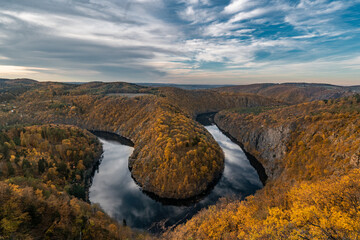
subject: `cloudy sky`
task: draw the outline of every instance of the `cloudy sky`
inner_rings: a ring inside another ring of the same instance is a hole
[[[0,78],[18,78],[25,77],[39,80],[62,81],[111,81],[228,84],[245,84],[259,82],[292,82],[296,81],[317,82],[325,82],[346,85],[360,84],[360,0],[171,0],[2,0],[0,6]]]

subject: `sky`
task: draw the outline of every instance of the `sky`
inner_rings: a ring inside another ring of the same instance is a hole
[[[0,0],[0,78],[28,78],[44,81],[62,81],[66,82],[85,81],[114,81],[195,84],[247,84],[263,82],[306,82],[329,83],[341,85],[360,85],[360,0],[184,0]]]

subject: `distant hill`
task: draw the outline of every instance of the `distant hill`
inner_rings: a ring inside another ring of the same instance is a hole
[[[0,82],[11,82],[16,83],[31,84],[38,82],[35,80],[24,78],[14,79],[10,79],[0,78]]]
[[[187,90],[171,87],[162,87],[164,88],[159,88],[159,92],[163,95],[167,97],[168,102],[175,106],[177,106],[185,111],[194,117],[199,114],[210,112],[217,112],[221,110],[226,109],[240,107],[268,106],[278,105],[282,105],[282,102],[266,97],[250,93],[245,93],[219,92],[212,90]]]
[[[228,87],[233,86],[235,85],[220,85],[200,84],[177,84],[159,83],[137,83],[137,85],[151,87],[173,87],[187,90],[191,90],[210,89],[224,87]]]
[[[37,81],[29,79],[6,79],[0,78],[0,101],[4,101],[12,99],[16,98],[14,97],[18,95],[19,95],[25,92],[30,89],[37,84]]]
[[[289,103],[299,103],[309,101],[329,99],[338,98],[352,95],[360,92],[360,86],[340,86],[327,84],[305,83],[287,83],[279,84],[267,83],[262,84],[258,84],[244,85],[224,87],[216,89],[217,91],[222,92],[231,92],[252,93],[272,98]]]
[[[106,83],[98,81],[78,84],[70,83],[40,82],[30,79],[6,79],[0,78],[0,98],[4,100],[23,93],[34,87],[44,86],[48,87],[51,86],[52,90],[56,89],[67,90],[70,95],[89,94],[102,95],[118,93],[150,93],[155,94],[168,89],[174,89],[174,92],[181,93],[180,89],[185,90],[202,90],[205,92],[186,92],[195,95],[207,93],[206,95],[212,95],[216,92],[224,94],[225,93],[235,94],[238,93],[247,93],[259,95],[289,104],[294,104],[317,100],[331,99],[344,97],[353,95],[355,93],[360,93],[360,85],[354,86],[341,86],[328,84],[306,83],[284,83],[280,84],[270,83],[265,83],[245,85],[227,85],[177,84],[155,83],[138,83],[138,84],[122,82],[112,82]],[[169,92],[168,90],[164,91]]]
[[[137,85],[132,83],[120,82],[111,82],[107,83],[101,82],[88,82],[90,83],[86,83],[77,85],[72,85],[76,87],[74,88],[73,89],[72,93],[89,94],[103,94],[124,93],[149,93],[153,92],[154,89],[150,88],[152,87],[148,87]]]
[[[32,86],[37,83],[37,81],[29,79],[6,79],[0,78],[0,90],[3,91],[9,89],[23,87],[27,87]]]

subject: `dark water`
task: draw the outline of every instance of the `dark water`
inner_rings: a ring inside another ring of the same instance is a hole
[[[134,182],[128,169],[128,158],[133,151],[132,147],[126,146],[112,140],[100,139],[103,144],[104,152],[104,157],[97,173],[95,174],[89,196],[92,203],[99,203],[104,210],[111,216],[120,222],[125,219],[128,226],[135,228],[144,229],[154,232],[160,232],[165,227],[184,222],[204,207],[215,204],[221,197],[230,196],[235,196],[243,198],[253,193],[263,186],[256,171],[250,164],[241,148],[227,137],[214,125],[205,127],[213,136],[225,153],[225,167],[222,177],[209,194],[205,196],[197,202],[186,206],[165,205],[158,201],[151,198],[142,192],[138,185]]]

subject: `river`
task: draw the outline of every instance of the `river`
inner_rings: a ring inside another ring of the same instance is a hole
[[[211,191],[196,202],[190,202],[181,206],[177,205],[170,205],[156,199],[154,199],[143,193],[139,187],[134,181],[128,168],[128,157],[132,154],[133,148],[112,140],[107,140],[103,138],[99,138],[103,145],[104,154],[99,169],[95,174],[90,191],[89,196],[91,203],[99,203],[103,210],[112,217],[120,222],[126,221],[127,225],[133,228],[142,229],[152,232],[161,232],[165,228],[175,224],[183,223],[203,208],[207,207],[216,203],[221,197],[232,197],[243,198],[254,193],[263,186],[256,171],[250,164],[245,154],[239,146],[233,142],[218,129],[215,125],[205,127],[212,135],[223,150],[225,155],[225,167],[221,178]]]

